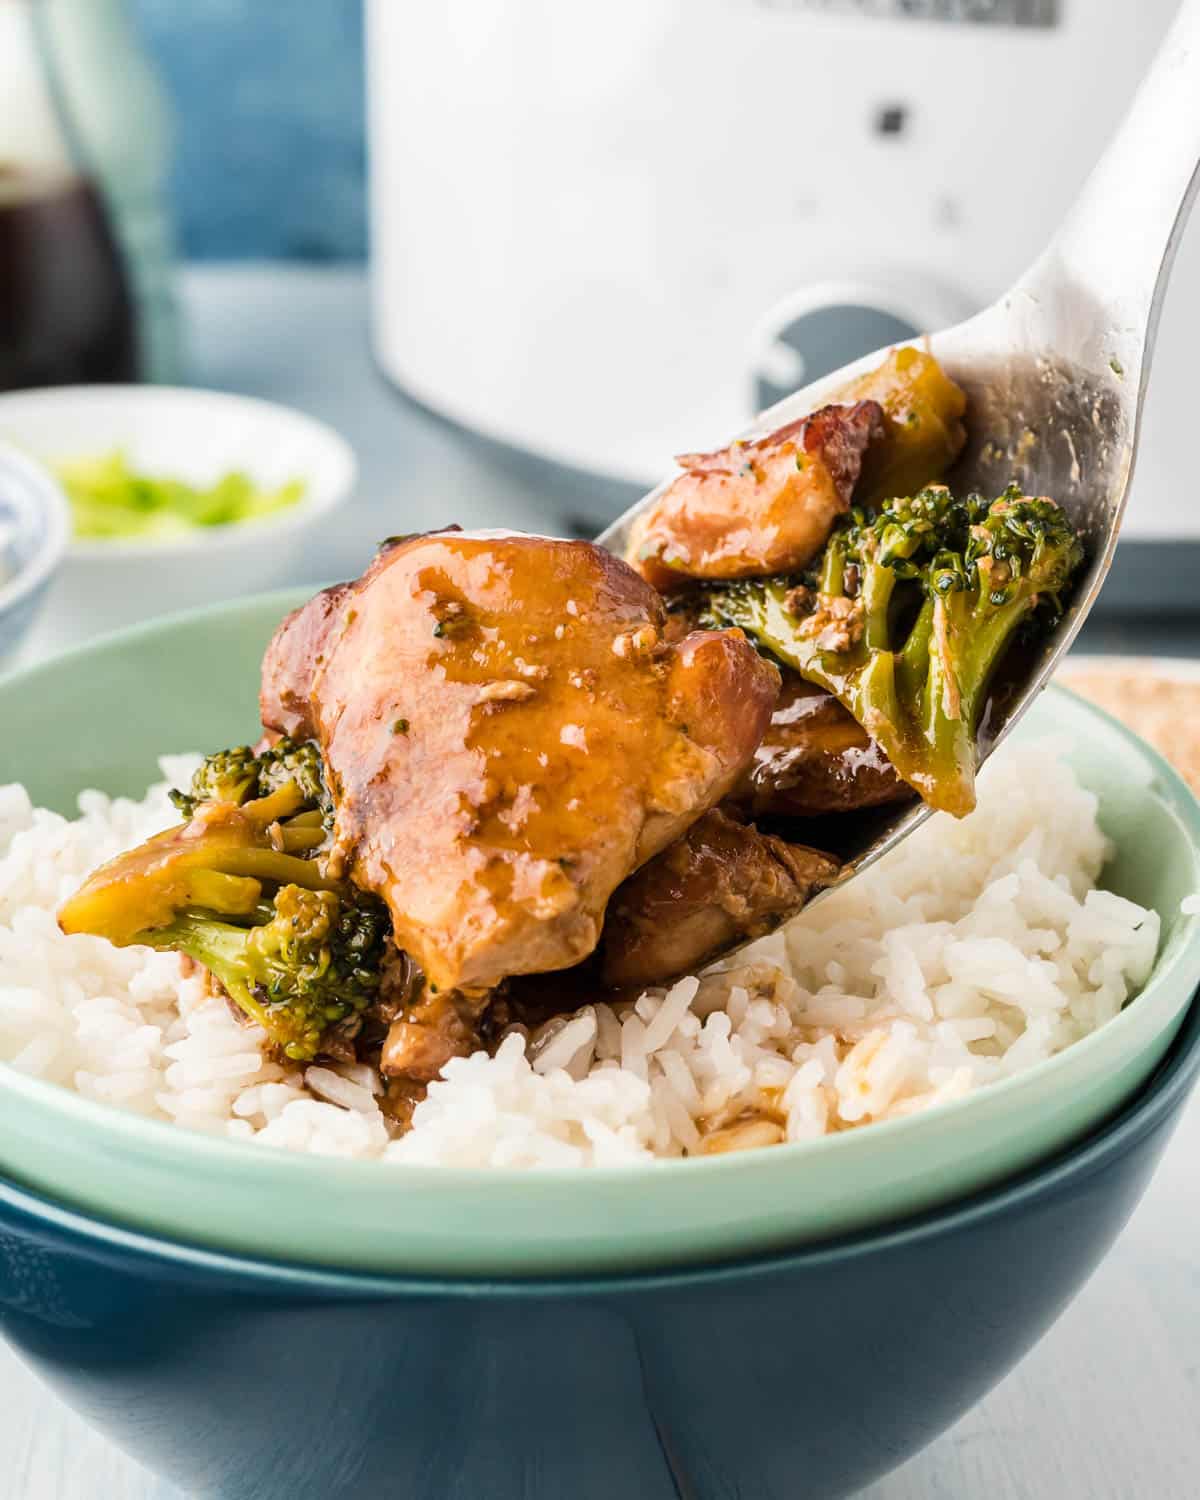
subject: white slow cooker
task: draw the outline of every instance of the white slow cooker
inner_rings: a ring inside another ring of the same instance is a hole
[[[677,452],[718,443],[781,394],[877,345],[958,320],[996,296],[1042,248],[1119,119],[1176,7],[1176,0],[605,0],[368,0],[375,347],[384,372],[427,407],[480,434],[555,463],[649,487]],[[1200,503],[1192,497],[1195,331],[1200,325],[1200,226],[1184,242],[1161,332],[1127,534],[1138,539],[1200,539]]]

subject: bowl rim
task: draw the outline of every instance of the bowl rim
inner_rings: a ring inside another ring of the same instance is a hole
[[[256,1169],[279,1185],[312,1183],[322,1158],[188,1129],[167,1121],[127,1112],[41,1078],[28,1076],[0,1061],[0,1098],[28,1099],[56,1111],[75,1126],[102,1133],[145,1155],[164,1153],[183,1169],[190,1160],[204,1161],[211,1170]],[[1111,1045],[1114,1035],[1135,1028],[1134,1006],[1187,962],[1200,976],[1200,913],[1179,913],[1170,954],[1160,954],[1146,984],[1115,1018],[1056,1054],[981,1089],[916,1114],[873,1122],[866,1130],[839,1132],[811,1140],[781,1143],[769,1148],[772,1160],[795,1167],[817,1155],[832,1156],[861,1150],[864,1135],[877,1142],[925,1132],[933,1115],[950,1130],[963,1110],[972,1110],[981,1098],[996,1100],[1035,1084],[1048,1072],[1095,1049]],[[169,628],[217,616],[281,606],[281,615],[313,592],[301,586],[178,612],[121,629],[0,677],[0,691],[69,662],[145,639]],[[530,1169],[507,1167],[466,1168],[338,1158],[336,1171],[343,1180],[359,1179],[362,1186],[395,1181],[397,1171],[423,1192],[492,1194],[529,1179]],[[1147,765],[1155,792],[1180,822],[1188,839],[1200,891],[1200,801],[1164,757],[1119,720],[1058,683],[1049,690],[1066,698],[1079,711],[1104,723]],[[725,1173],[743,1171],[741,1153],[585,1168],[546,1167],[535,1170],[538,1183],[551,1189],[596,1183],[624,1183],[652,1172],[655,1180],[681,1176],[718,1182]],[[1191,981],[1183,987],[1190,996],[1195,986]]]
[[[49,470],[10,442],[0,439],[0,470],[15,475],[20,484],[42,502],[46,512],[48,525],[45,538],[33,557],[7,582],[0,585],[0,617],[39,589],[59,567],[70,546],[71,528],[69,504],[62,488]]]
[[[420,1275],[291,1262],[196,1245],[110,1221],[25,1188],[0,1175],[0,1210],[13,1210],[38,1224],[85,1241],[78,1251],[87,1257],[117,1262],[130,1259],[167,1265],[194,1278],[215,1276],[260,1286],[268,1284],[281,1295],[302,1290],[337,1297],[432,1297],[465,1300],[487,1297],[509,1300],[686,1291],[734,1284],[747,1278],[826,1268],[969,1230],[1094,1177],[1111,1159],[1124,1155],[1186,1102],[1200,1072],[1200,989],[1189,1002],[1179,1034],[1149,1080],[1107,1120],[1076,1143],[994,1185],[904,1219],[873,1226],[814,1244],[693,1264],[654,1266],[630,1272],[585,1272],[574,1275]]]
[[[306,431],[315,449],[323,449],[330,467],[330,477],[318,487],[309,479],[304,493],[293,505],[269,515],[215,527],[194,527],[190,532],[167,538],[75,538],[72,533],[69,501],[53,474],[49,457],[27,453],[9,436],[0,442],[45,472],[62,495],[67,525],[66,560],[86,566],[126,560],[182,558],[198,552],[208,555],[232,549],[241,542],[270,533],[272,537],[300,529],[343,504],[353,495],[359,476],[358,456],[349,441],[332,425],[300,409],[266,398],[199,386],[122,384],[116,383],[30,388],[0,393],[0,427],[7,409],[20,404],[70,407],[74,403],[102,398],[146,406],[190,403],[198,400],[256,412],[264,424],[285,422]]]

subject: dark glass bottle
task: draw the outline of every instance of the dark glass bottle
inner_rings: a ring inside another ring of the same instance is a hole
[[[37,0],[0,0],[0,94],[8,94],[0,120],[0,390],[57,384],[130,381],[139,378],[136,317],[121,258],[101,196],[81,168],[37,26]]]
[[[59,384],[133,381],[138,375],[134,313],[116,246],[98,192],[80,177],[49,181],[0,168],[0,390]]]

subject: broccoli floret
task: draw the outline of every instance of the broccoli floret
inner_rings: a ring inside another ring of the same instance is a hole
[[[264,751],[259,758],[258,795],[264,796],[291,781],[299,787],[307,809],[320,811],[323,816],[332,814],[332,801],[326,784],[323,759],[315,740],[298,742],[282,737],[275,745]]]
[[[199,803],[209,801],[224,802],[239,806],[257,793],[259,774],[259,759],[249,746],[241,746],[218,752],[207,757],[193,775],[189,794],[174,790],[170,792],[171,801],[185,817],[191,817]]]
[[[251,800],[266,797],[290,782],[296,783],[302,798],[302,810],[318,812],[325,827],[331,827],[333,814],[332,801],[325,779],[323,760],[316,741],[295,741],[284,737],[257,755],[248,745],[224,750],[206,757],[193,776],[189,792],[170,791],[171,801],[185,818],[191,818],[202,803],[221,802],[240,806]]]
[[[1027,498],[1012,486],[990,504],[977,495],[958,501],[942,486],[887,503],[876,516],[854,511],[831,536],[816,570],[807,579],[781,578],[747,580],[713,589],[706,598],[707,623],[740,627],[781,662],[835,695],[882,747],[896,770],[930,805],[963,816],[973,808],[977,726],[995,668],[1019,630],[1034,618],[1044,626],[1058,616],[1060,597],[1083,559],[1082,548],[1063,511],[1048,499]]]
[[[137,935],[135,940],[156,948],[184,952],[211,972],[232,1000],[265,1031],[270,1039],[290,1060],[306,1062],[319,1055],[326,1030],[363,1011],[377,995],[388,926],[384,907],[372,897],[284,884],[271,902],[259,907],[255,924],[244,927],[199,910],[184,910],[167,926]]]
[[[186,953],[211,971],[237,1005],[262,1026],[287,1056],[303,1062],[320,1052],[326,1030],[365,1008],[377,991],[390,924],[383,904],[328,872],[319,852],[326,838],[321,811],[310,802],[300,777],[280,758],[280,785],[239,805],[227,800],[201,802],[192,820],[151,839],[96,870],[58,912],[63,932],[94,934],[120,946],[138,944]]]

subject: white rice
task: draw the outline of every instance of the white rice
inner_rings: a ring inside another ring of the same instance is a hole
[[[379,1108],[380,1079],[363,1065],[281,1066],[265,1059],[262,1032],[241,1025],[169,956],[58,932],[54,909],[95,865],[175,820],[163,784],[137,802],[84,791],[75,821],[33,807],[20,786],[0,787],[0,1060],[100,1101],[194,1129],[325,1155],[456,1166],[600,1166],[806,1139],[931,1107],[1028,1068],[1109,1021],[1149,975],[1159,946],[1158,915],[1094,886],[1109,850],[1098,825],[1096,798],[1080,786],[1055,745],[1003,749],[981,776],[979,809],[963,823],[938,815],[873,869],[729,963],[618,1008],[601,1001],[551,1022],[530,1040],[515,1032],[496,1051],[451,1062],[416,1110],[412,1131],[397,1139]],[[168,784],[184,784],[193,761],[177,756],[162,761]]]

